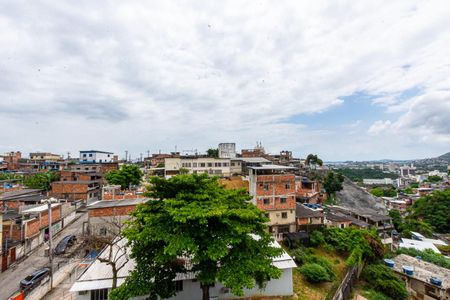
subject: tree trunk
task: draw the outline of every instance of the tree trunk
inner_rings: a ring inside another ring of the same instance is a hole
[[[117,278],[118,272],[116,268],[115,264],[110,265],[112,266],[112,285],[111,290],[114,290],[117,286]]]
[[[209,286],[207,285],[201,285],[202,293],[203,297],[202,295],[202,300],[209,300]]]

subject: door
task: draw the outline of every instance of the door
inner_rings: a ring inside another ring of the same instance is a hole
[[[11,248],[10,253],[12,254],[10,254],[11,256],[10,263],[12,263],[16,261],[16,248],[14,247],[15,248]]]
[[[7,271],[7,266],[8,266],[7,264],[8,260],[8,256],[6,255],[2,255],[1,257],[2,259],[1,270],[3,273],[6,269]]]

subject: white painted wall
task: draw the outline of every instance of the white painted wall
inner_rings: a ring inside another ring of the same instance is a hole
[[[101,163],[112,162],[114,154],[110,153],[94,152],[96,151],[90,152],[81,152],[80,150],[80,162],[84,162],[85,163],[89,162],[96,163]]]

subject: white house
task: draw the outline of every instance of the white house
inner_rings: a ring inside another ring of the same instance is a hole
[[[85,300],[96,299],[94,300],[106,299],[108,293],[112,285],[112,274],[111,267],[105,263],[96,260],[86,271],[73,285],[70,291],[76,292],[76,300]],[[273,260],[273,265],[282,270],[282,276],[278,279],[273,279],[268,282],[265,288],[261,290],[256,287],[250,290],[245,290],[243,298],[257,296],[288,296],[293,294],[293,289],[292,270],[296,265],[292,258],[283,250],[283,254]],[[170,300],[191,299],[202,299],[202,292],[199,282],[196,280],[195,273],[190,272],[185,274],[178,274],[174,280],[176,288],[179,292]],[[210,299],[234,299],[239,298],[231,293],[229,289],[225,287],[220,283],[216,283],[215,286],[210,288]],[[129,273],[134,269],[135,263],[133,259],[126,260],[125,256],[122,256],[117,265],[125,263],[124,267],[119,271],[117,284],[120,285],[124,282]],[[117,257],[119,257],[124,248],[120,246],[125,244],[126,240],[122,239],[114,251],[117,251]],[[106,256],[108,251],[103,251],[99,256]],[[273,246],[280,247],[278,243],[274,241]],[[135,299],[143,299],[146,297],[139,297]]]
[[[85,151],[80,151],[80,163],[106,163],[113,162],[114,153],[94,150],[87,150]]]

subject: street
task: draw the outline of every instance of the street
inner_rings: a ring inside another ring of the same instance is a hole
[[[33,251],[29,256],[19,263],[2,273],[0,273],[0,300],[7,300],[15,291],[19,290],[19,282],[24,278],[33,272],[49,265],[49,258],[44,255],[45,243]],[[54,248],[57,244],[64,236],[72,234],[76,235],[77,237],[81,235],[83,226],[83,222],[87,221],[87,213],[85,213],[67,227],[62,230],[53,240],[53,246]],[[67,260],[67,258],[56,256],[54,256],[54,266]]]

